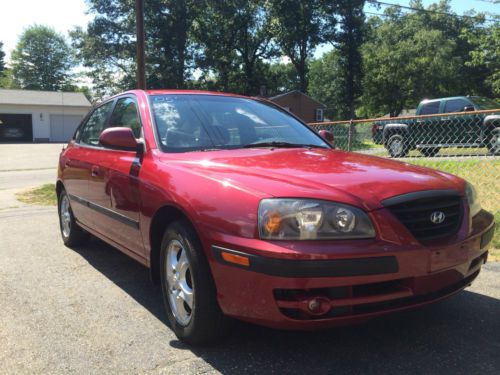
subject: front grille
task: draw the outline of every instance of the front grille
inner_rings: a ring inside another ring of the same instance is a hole
[[[441,196],[437,196],[418,198],[393,204],[386,207],[403,223],[416,239],[422,241],[446,237],[455,234],[458,230],[460,226],[462,218],[462,210],[461,197],[457,195],[445,195]],[[444,220],[440,223],[436,223],[431,220],[431,215],[440,212],[444,214]]]

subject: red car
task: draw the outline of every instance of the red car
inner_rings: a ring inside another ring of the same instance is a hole
[[[57,187],[62,238],[67,247],[82,245],[93,234],[150,268],[152,280],[161,283],[168,319],[178,338],[194,344],[210,342],[224,334],[234,318],[272,327],[288,329],[313,329],[363,321],[372,317],[433,302],[462,290],[475,279],[487,257],[487,246],[493,236],[494,226],[493,216],[481,208],[473,186],[453,175],[392,160],[335,150],[320,136],[288,112],[265,100],[210,92],[153,90],[127,92],[106,100],[91,111],[60,156]]]

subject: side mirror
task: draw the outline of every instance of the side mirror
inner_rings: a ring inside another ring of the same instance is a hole
[[[333,134],[329,131],[325,130],[320,130],[319,133],[320,136],[326,141],[333,146],[334,146],[334,138]]]
[[[466,106],[465,106],[463,110],[464,112],[468,112],[475,111],[475,110],[474,106],[468,105]]]
[[[108,148],[121,150],[132,151],[138,151],[138,143],[131,129],[124,127],[111,127],[104,130],[99,137],[99,141],[101,145]]]

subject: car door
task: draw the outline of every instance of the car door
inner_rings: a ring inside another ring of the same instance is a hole
[[[444,109],[445,113],[464,112],[464,114],[462,115],[452,115],[443,117],[444,125],[448,134],[449,143],[454,144],[475,144],[480,142],[482,120],[480,116],[474,113],[468,113],[463,111],[466,107],[470,108],[474,108],[473,104],[464,98],[458,98],[456,99],[451,99],[446,101]]]
[[[412,136],[414,137],[413,141],[418,145],[434,145],[441,142],[441,127],[439,121],[439,117],[430,117],[418,118],[418,116],[412,129]],[[420,108],[419,115],[431,115],[439,113],[440,101],[433,101],[423,102]]]
[[[94,229],[117,243],[139,255],[143,253],[143,243],[140,228],[140,203],[139,176],[141,161],[137,152],[112,149],[101,147],[94,151],[94,155],[91,159],[92,163],[89,184],[90,195],[99,220],[95,224]],[[132,129],[136,138],[142,138],[142,127],[136,100],[131,96],[117,98],[114,108],[106,127],[127,127]]]
[[[98,136],[104,127],[111,112],[113,102],[109,102],[102,105],[94,109],[88,117],[82,122],[64,155],[62,173],[62,178],[64,182],[66,191],[69,195],[73,212],[78,221],[87,226],[91,227],[94,221],[93,214],[87,203],[91,200],[89,188],[89,181],[92,171],[92,165],[89,159],[92,157],[93,151],[98,144]]]

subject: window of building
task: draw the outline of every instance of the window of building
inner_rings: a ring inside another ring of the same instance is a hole
[[[323,122],[324,119],[323,110],[322,108],[317,108],[315,111],[315,121],[318,122]]]

